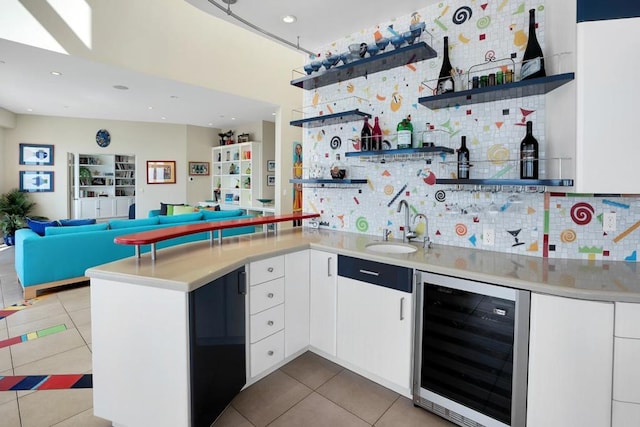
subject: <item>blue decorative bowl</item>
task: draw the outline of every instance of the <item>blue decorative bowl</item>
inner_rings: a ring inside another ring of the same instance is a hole
[[[309,63],[304,65],[304,71],[305,71],[307,75],[309,75],[314,71],[315,71],[313,66]]]
[[[382,37],[384,38],[381,38],[376,41],[376,45],[379,49],[383,51],[386,48],[390,41],[389,40],[389,39]]]
[[[352,57],[350,53],[348,52],[342,52],[344,53],[340,54],[340,58],[345,65],[351,62],[352,62]]]
[[[373,44],[374,45],[368,45],[367,51],[371,57],[377,54],[380,50],[380,49],[377,45]]]
[[[313,71],[317,71],[321,68],[322,64],[322,60],[318,59],[313,61],[312,60],[311,64],[310,64],[313,70]]]
[[[410,25],[410,29],[411,33],[415,35],[416,38],[419,38],[422,32],[425,30],[426,26],[425,22],[418,22],[420,23]]]
[[[409,31],[402,33],[402,35],[403,39],[410,45],[412,45],[414,42],[416,38],[416,36],[413,32]]]
[[[337,65],[337,64],[340,60],[340,55],[329,55],[322,61],[322,65],[328,70],[333,66]]]
[[[404,45],[405,39],[402,35],[395,35],[391,37],[391,44],[393,44],[394,48],[397,49],[402,46],[403,43]]]

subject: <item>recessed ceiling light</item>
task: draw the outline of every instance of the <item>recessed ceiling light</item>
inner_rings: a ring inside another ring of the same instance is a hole
[[[162,120],[166,120],[166,117],[161,117]]]
[[[213,123],[208,123],[209,126],[213,126]]]
[[[27,108],[28,113],[29,112],[32,112],[34,110],[31,108]]]
[[[122,85],[114,85],[113,87],[114,89],[123,90],[127,90],[130,89],[126,86]]]
[[[149,105],[148,110],[152,110],[153,108],[154,107],[150,106]]]
[[[296,16],[292,15],[286,15],[282,17],[282,21],[285,23],[290,24],[295,23],[297,20]]]
[[[273,111],[272,116],[275,116],[276,114],[276,112],[274,112]]]
[[[62,74],[61,72],[57,71],[51,71],[50,74],[56,76],[61,76]]]
[[[236,118],[234,117],[232,117],[231,120],[236,120]]]

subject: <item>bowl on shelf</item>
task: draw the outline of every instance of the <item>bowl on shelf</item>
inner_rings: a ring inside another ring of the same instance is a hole
[[[392,43],[395,49],[396,49],[400,48],[405,41],[405,38],[401,35],[395,35],[391,37],[391,45]]]
[[[417,37],[412,31],[407,31],[402,34],[403,39],[410,45],[412,45]]]
[[[273,199],[264,198],[255,199],[264,205],[263,206],[271,204],[273,201]]]
[[[312,61],[310,64],[313,70],[313,71],[317,71],[321,68],[322,64],[323,61],[320,59],[319,59]]]
[[[383,37],[376,40],[376,45],[379,49],[380,50],[384,51],[385,49],[388,45],[390,41],[388,38]]]
[[[422,33],[425,29],[426,25],[424,21],[423,21],[410,25],[410,32],[417,38],[419,38]]]
[[[377,44],[371,44],[373,45],[368,45],[367,50],[367,54],[368,52],[370,56],[373,56],[377,54],[380,50],[380,49]]]
[[[308,75],[317,70],[314,70],[314,66],[310,63],[304,65],[304,71],[305,71],[307,75]]]

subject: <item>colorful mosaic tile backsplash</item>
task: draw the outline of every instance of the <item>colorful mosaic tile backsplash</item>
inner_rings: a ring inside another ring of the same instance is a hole
[[[640,231],[640,198],[632,197],[580,195],[536,192],[536,188],[464,188],[434,184],[434,178],[456,177],[456,155],[436,154],[430,159],[369,162],[343,156],[346,152],[358,150],[362,120],[343,124],[303,128],[304,164],[305,177],[329,177],[329,167],[339,153],[348,170],[348,178],[368,178],[368,184],[338,188],[304,188],[304,211],[321,212],[321,225],[334,229],[380,236],[383,229],[391,229],[395,238],[401,238],[404,213],[396,213],[399,200],[406,199],[412,209],[412,227],[420,234],[428,233],[434,243],[543,257],[601,259],[636,262]],[[353,34],[321,49],[320,54],[347,52],[350,44],[363,43],[373,44],[375,39],[407,31],[411,23],[424,21],[433,39],[426,35],[420,37],[438,52],[439,57],[304,92],[303,115],[310,117],[358,108],[379,118],[385,139],[392,147],[396,142],[396,124],[411,114],[415,137],[454,149],[460,146],[461,136],[466,136],[472,164],[471,178],[518,178],[519,144],[525,134],[525,121],[532,120],[534,136],[539,140],[541,158],[545,158],[544,95],[431,110],[417,103],[420,97],[431,95],[442,62],[443,36],[449,36],[450,58],[453,66],[463,71],[485,70],[514,62],[517,75],[527,39],[528,9],[536,8],[537,38],[544,47],[545,3],[504,0],[494,2],[461,0],[442,2]],[[603,231],[603,214],[616,213],[616,231]],[[545,162],[540,161],[540,177],[555,178],[545,175]],[[425,134],[429,123],[436,128],[431,134]]]

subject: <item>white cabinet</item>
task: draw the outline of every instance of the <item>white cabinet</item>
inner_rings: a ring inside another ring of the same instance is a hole
[[[249,263],[249,335],[250,347],[249,352],[250,366],[249,377],[254,378],[281,362],[284,358],[285,301],[284,256],[278,256]]]
[[[242,207],[250,207],[257,203],[256,199],[261,198],[262,180],[262,162],[261,158],[262,144],[258,142],[248,142],[215,147],[212,148],[212,186],[214,192],[219,192],[220,204],[234,205]]]
[[[612,427],[628,427],[640,425],[640,368],[638,362],[640,355],[640,304],[626,303],[615,303],[615,311],[614,365],[613,372],[613,404]]]
[[[330,253],[311,249],[310,254],[310,345],[316,349],[331,356],[336,356],[336,338],[337,266],[337,255]]]
[[[337,287],[337,355],[339,359],[346,361],[402,388],[405,395],[409,395],[411,384],[412,312],[412,294],[339,276]]]
[[[611,402],[612,390],[614,307],[613,303],[587,301],[544,295],[532,294],[531,301],[527,416],[527,427],[569,426],[594,427],[608,426],[611,422]]]
[[[285,357],[289,357],[309,346],[309,304],[310,292],[309,287],[310,275],[309,258],[310,260],[309,250],[301,251],[285,255]]]
[[[72,164],[72,174],[74,206],[73,218],[95,218],[102,219],[116,217],[127,217],[129,212],[129,206],[135,202],[135,156],[127,155],[97,154],[74,154]]]

